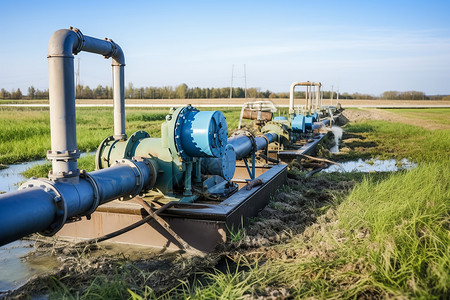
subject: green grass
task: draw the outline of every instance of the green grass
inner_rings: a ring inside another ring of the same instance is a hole
[[[47,150],[51,148],[50,141],[49,108],[32,108],[0,107],[0,164],[8,164],[28,161],[45,158]],[[112,108],[98,107],[100,108],[77,108],[77,145],[79,150],[83,152],[88,152],[95,151],[102,140],[107,137],[113,134],[113,112]],[[126,133],[130,135],[138,130],[144,130],[154,137],[160,137],[160,127],[169,111],[165,108],[127,108],[126,113]],[[229,128],[233,128],[237,127],[239,116],[239,110],[235,109],[227,109],[226,113]]]
[[[344,154],[340,154],[334,157],[341,159],[368,158],[393,158],[399,160],[403,158],[407,158],[416,162],[428,162],[440,160],[444,157],[450,157],[450,130],[429,130],[419,127],[405,124],[382,121],[368,121],[361,123],[352,123],[348,124],[344,127],[347,134],[353,134],[359,137],[357,140],[350,143],[344,140],[344,146],[351,147],[351,152]]]
[[[48,177],[48,174],[52,167],[51,162],[46,162],[45,164],[39,165],[34,166],[22,172],[22,175],[28,178],[35,177],[39,178],[44,177],[44,178]],[[79,170],[85,170],[89,172],[95,170],[95,155],[86,155],[77,160],[77,166]]]
[[[243,254],[237,256],[234,265],[222,270],[200,272],[195,279],[183,282],[177,287],[157,297],[147,285],[137,285],[128,281],[126,275],[110,280],[99,278],[92,281],[92,285],[81,293],[69,289],[65,286],[55,284],[55,298],[101,298],[120,299],[130,297],[134,299],[238,299],[247,296],[268,296],[269,291],[284,290],[293,298],[341,299],[346,298],[400,298],[449,299],[450,293],[450,130],[429,130],[409,125],[379,121],[368,121],[363,123],[349,124],[344,129],[357,138],[352,142],[347,142],[351,151],[343,156],[354,157],[407,158],[418,163],[417,169],[390,174],[319,174],[315,176],[325,176],[337,184],[341,180],[353,179],[358,182],[350,193],[337,195],[326,216],[297,236],[289,243],[273,246],[272,251],[279,253],[293,253],[289,259],[282,256],[262,257],[255,260]],[[83,109],[77,114],[80,121],[79,142],[82,134],[95,137],[98,132],[99,142],[112,132],[112,109]],[[127,133],[138,129],[147,130],[153,136],[159,136],[159,127],[165,111],[127,110]],[[19,118],[40,128],[47,110],[29,110]],[[239,111],[230,109],[225,112],[230,128],[236,128]],[[95,139],[86,138],[85,144],[97,145]],[[25,140],[34,136],[24,129],[23,135]],[[8,113],[0,112],[0,116],[8,117]],[[302,186],[292,186],[296,190],[301,190]],[[17,116],[8,119],[11,124]],[[21,126],[16,126],[17,132],[21,132]],[[146,115],[153,113],[154,117]]]
[[[292,259],[268,258],[262,266],[250,266],[240,274],[241,278],[259,278],[259,282],[247,281],[244,295],[268,295],[265,289],[274,290],[286,289],[293,298],[341,299],[346,298],[404,298],[441,299],[450,297],[450,154],[450,131],[440,130],[431,131],[413,126],[395,123],[369,121],[369,122],[347,125],[346,129],[353,134],[362,134],[365,142],[372,142],[377,145],[368,148],[369,156],[400,159],[406,157],[418,163],[418,167],[411,171],[404,171],[392,174],[374,174],[378,176],[355,174],[323,174],[336,182],[353,177],[358,183],[348,195],[338,195],[331,211],[335,217],[328,221],[324,218],[288,243],[273,247],[280,253],[295,253]],[[209,282],[197,282],[185,287],[185,292],[181,298],[205,299],[231,295],[225,293],[229,282],[215,277],[232,278],[235,273],[229,270],[223,274],[216,272],[210,274],[216,280]],[[234,299],[242,297],[240,292]],[[210,291],[220,292],[215,294]]]
[[[400,115],[408,118],[425,120],[442,124],[450,125],[450,108],[429,108],[427,109],[386,109],[386,110]]]
[[[310,228],[306,235],[299,236],[291,243],[283,246],[284,251],[288,250],[309,249],[290,261],[276,260],[268,262],[267,267],[275,279],[268,284],[287,287],[295,297],[304,298],[310,297],[317,298],[384,297],[417,298],[447,298],[450,292],[450,238],[449,234],[450,222],[450,178],[449,159],[439,162],[423,163],[415,170],[393,174],[382,180],[366,178],[348,195],[336,209],[336,219],[338,223],[323,223],[318,226]]]

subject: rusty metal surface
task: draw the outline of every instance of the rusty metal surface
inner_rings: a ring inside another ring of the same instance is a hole
[[[249,109],[244,109],[243,114],[243,118],[253,120],[258,120],[258,111]],[[272,120],[272,116],[273,116],[272,112],[261,111],[260,114],[260,119],[270,121]]]
[[[183,240],[194,248],[201,251],[212,251],[217,245],[226,241],[226,229],[225,222],[166,217],[163,219],[170,225],[171,229],[179,235]],[[82,221],[66,224],[61,231],[56,234],[60,237],[70,239],[81,240],[95,238],[123,228],[142,219],[144,215],[129,214],[123,213],[100,212],[96,211],[92,216],[91,220],[82,219]],[[164,249],[178,250],[184,247],[160,225],[154,219],[135,229],[109,240],[112,242],[148,246]]]

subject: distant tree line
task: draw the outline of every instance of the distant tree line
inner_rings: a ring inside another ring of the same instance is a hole
[[[230,87],[218,88],[211,88],[189,87],[184,83],[177,86],[151,87],[136,87],[130,82],[125,89],[125,99],[203,99],[226,98],[230,98]],[[339,93],[339,99],[361,99],[374,100],[378,99],[399,100],[450,100],[450,96],[446,95],[441,95],[427,96],[425,93],[417,91],[408,91],[404,92],[394,91],[387,91],[378,96],[374,96],[369,94],[353,93]],[[95,88],[91,88],[87,85],[76,85],[76,99],[113,99],[113,87],[99,85]],[[268,90],[263,91],[259,88],[248,88],[246,92],[242,87],[234,87],[232,97],[235,98],[289,98],[289,92],[274,93]],[[8,91],[3,88],[0,91],[0,99],[48,99],[49,94],[47,90],[40,90],[30,86],[28,89],[28,93],[25,97],[20,89],[15,89]],[[322,91],[322,95],[324,99],[337,98],[337,93],[329,91]],[[294,93],[296,98],[305,98],[305,91],[299,91]]]

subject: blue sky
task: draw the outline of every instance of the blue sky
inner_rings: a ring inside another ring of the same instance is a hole
[[[110,37],[123,48],[126,59],[126,82],[132,82],[136,86],[174,86],[184,82],[191,87],[224,87],[230,85],[231,69],[234,63],[236,76],[242,76],[244,63],[247,71],[247,86],[278,92],[288,91],[293,81],[321,81],[326,89],[339,88],[341,92],[359,92],[377,95],[387,90],[416,90],[431,94],[450,94],[450,1],[233,1],[75,1],[17,1],[0,0],[0,88],[21,88],[24,93],[32,85],[40,89],[48,89],[47,50],[48,40],[54,31],[71,26],[79,28],[83,34],[99,38]],[[111,85],[111,62],[95,54],[79,53],[81,82],[90,86]],[[235,86],[244,86],[243,79],[235,77]]]

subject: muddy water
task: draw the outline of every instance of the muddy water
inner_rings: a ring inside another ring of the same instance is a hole
[[[337,126],[332,126],[331,129],[332,133],[333,131],[335,141],[335,145],[332,147],[331,147],[329,151],[332,153],[339,153],[339,143],[342,138],[343,133],[343,129],[341,127]]]
[[[56,268],[59,264],[55,257],[50,256],[26,259],[24,257],[33,249],[34,241],[28,241],[20,240],[11,243],[0,248],[0,292],[4,292],[9,290],[13,290],[25,284],[28,279],[35,275],[43,274],[52,269]]]
[[[333,172],[395,172],[401,170],[408,170],[417,167],[417,164],[411,162],[406,159],[403,159],[399,162],[394,159],[386,160],[379,160],[377,159],[365,160],[360,159],[356,161],[350,161],[339,164],[343,167],[342,168],[336,165],[333,165],[328,168],[323,170],[322,172],[330,173]]]

